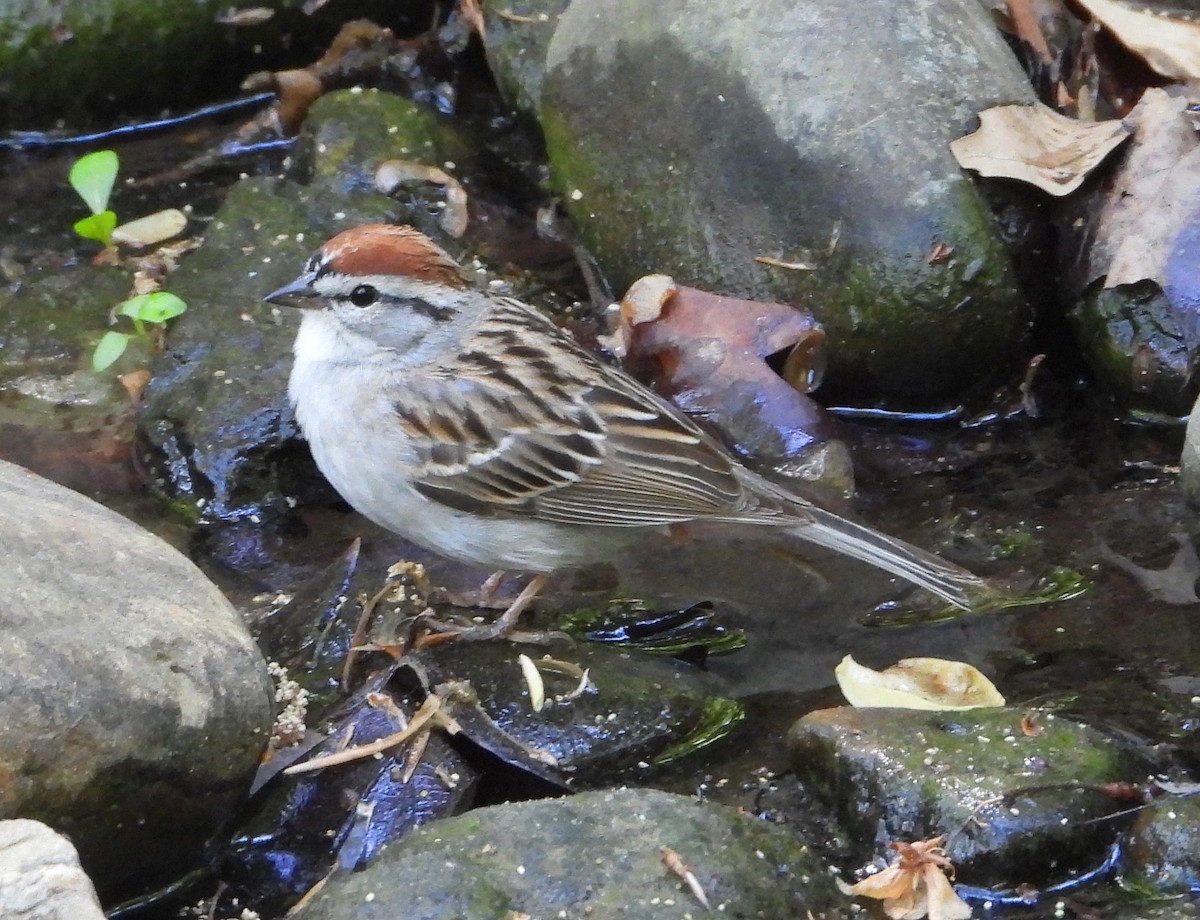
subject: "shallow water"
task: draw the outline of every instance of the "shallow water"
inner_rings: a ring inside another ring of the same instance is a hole
[[[1049,704],[1106,728],[1169,747],[1185,766],[1197,766],[1196,699],[1200,697],[1200,638],[1194,608],[1157,601],[1132,576],[1106,561],[1104,547],[1155,570],[1168,565],[1194,518],[1175,486],[1181,431],[1122,422],[1106,400],[1049,365],[1045,373],[1055,397],[1051,414],[974,428],[899,422],[847,425],[861,490],[850,510],[866,522],[951,558],[1020,594],[1055,565],[1087,575],[1093,585],[1075,600],[897,628],[867,625],[881,602],[920,603],[908,585],[856,562],[805,551],[800,558],[731,530],[720,539],[651,546],[620,574],[622,595],[713,600],[728,623],[746,629],[747,648],[707,662],[726,694],[746,699],[762,730],[742,762],[782,765],[777,735],[809,708],[837,703],[832,669],[846,653],[873,667],[911,656],[948,657],[972,662],[988,673],[1011,702]],[[93,496],[187,550],[248,614],[263,592],[286,592],[337,557],[354,537],[365,538],[363,570],[379,575],[398,557],[428,561],[435,581],[457,592],[474,588],[486,574],[434,559],[335,504],[301,509],[288,532],[252,533],[246,527],[192,531],[149,493],[133,461],[134,413],[130,407],[38,399],[16,389],[0,364],[0,457],[17,461]],[[0,254],[26,265],[87,259],[90,248],[72,239],[68,229],[79,209],[63,179],[76,151],[50,155],[0,154],[0,195],[10,202],[0,233]],[[122,147],[131,174],[175,162],[190,142],[176,137]],[[200,221],[218,203],[228,171],[189,191]],[[541,603],[545,609],[566,609],[597,601],[561,583]],[[125,202],[129,213],[178,202],[179,186]],[[681,789],[700,781],[686,770],[679,774]]]

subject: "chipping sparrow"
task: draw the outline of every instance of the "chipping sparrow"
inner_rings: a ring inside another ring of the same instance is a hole
[[[610,560],[650,529],[701,521],[721,521],[777,529],[878,566],[965,608],[990,593],[982,579],[940,558],[815,506],[743,467],[729,452],[675,408],[628,375],[600,361],[534,308],[520,301],[468,287],[457,264],[425,236],[398,225],[366,225],[340,233],[315,252],[296,281],[268,295],[267,301],[304,308],[288,393],[320,471],[353,507],[382,526],[453,559],[538,573]]]

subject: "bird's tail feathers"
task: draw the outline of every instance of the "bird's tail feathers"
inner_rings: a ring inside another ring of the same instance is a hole
[[[805,521],[794,528],[793,532],[800,538],[858,559],[894,574],[928,590],[956,606],[970,611],[989,594],[988,586],[982,578],[933,554],[868,527],[810,505],[806,507]]]

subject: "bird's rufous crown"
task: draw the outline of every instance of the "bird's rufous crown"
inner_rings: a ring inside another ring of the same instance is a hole
[[[386,224],[368,224],[344,231],[328,241],[322,248],[326,256],[326,264],[333,270],[350,275],[403,275],[417,280],[459,288],[466,287],[460,266],[444,251],[421,233],[408,227]]]

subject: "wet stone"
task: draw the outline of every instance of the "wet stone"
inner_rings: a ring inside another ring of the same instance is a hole
[[[1130,831],[1122,882],[1127,888],[1159,896],[1185,894],[1200,889],[1200,837],[1196,834],[1200,823],[1200,799],[1195,796],[1194,792],[1183,795],[1165,793],[1138,814]]]
[[[880,829],[887,840],[920,840],[946,834],[946,849],[956,867],[958,882],[979,887],[1025,881],[1038,887],[1102,865],[1123,825],[1120,820],[1104,820],[1125,807],[1100,789],[1102,783],[1139,780],[1144,775],[1111,739],[1087,726],[1044,711],[1004,708],[946,712],[842,707],[809,713],[792,727],[788,741],[797,775],[834,811],[846,835],[862,844],[861,858],[872,857]]]
[[[265,664],[236,610],[188,559],[149,533],[101,506],[15,466],[0,462],[0,568],[6,592],[0,634],[6,677],[0,699],[0,776],[11,778],[0,797],[0,817],[35,817],[70,837],[104,900],[135,894],[195,866],[210,835],[230,817],[245,795],[272,722],[272,690]]]
[[[886,396],[918,403],[982,385],[981,367],[1000,372],[1016,358],[1030,316],[1005,247],[984,199],[950,154],[947,142],[968,131],[977,111],[997,103],[1031,101],[1032,91],[1002,39],[975,0],[933,0],[899,5],[880,0],[865,4],[765,2],[701,5],[679,1],[574,3],[562,14],[548,50],[539,111],[553,181],[581,236],[618,292],[645,273],[668,272],[681,283],[729,295],[810,307],[829,335],[831,364],[822,394],[859,401]]]
[[[595,920],[635,917],[651,920],[703,915],[704,909],[682,882],[664,866],[662,847],[672,848],[693,872],[718,916],[769,918],[823,916],[832,920],[850,915],[843,899],[813,854],[795,841],[790,832],[733,810],[697,802],[692,798],[649,790],[625,789],[584,793],[570,798],[494,806],[425,826],[382,854],[374,864],[357,873],[336,872],[297,917],[303,920],[361,920],[404,916],[408,920],[483,920],[523,914],[531,917],[586,916]]]

